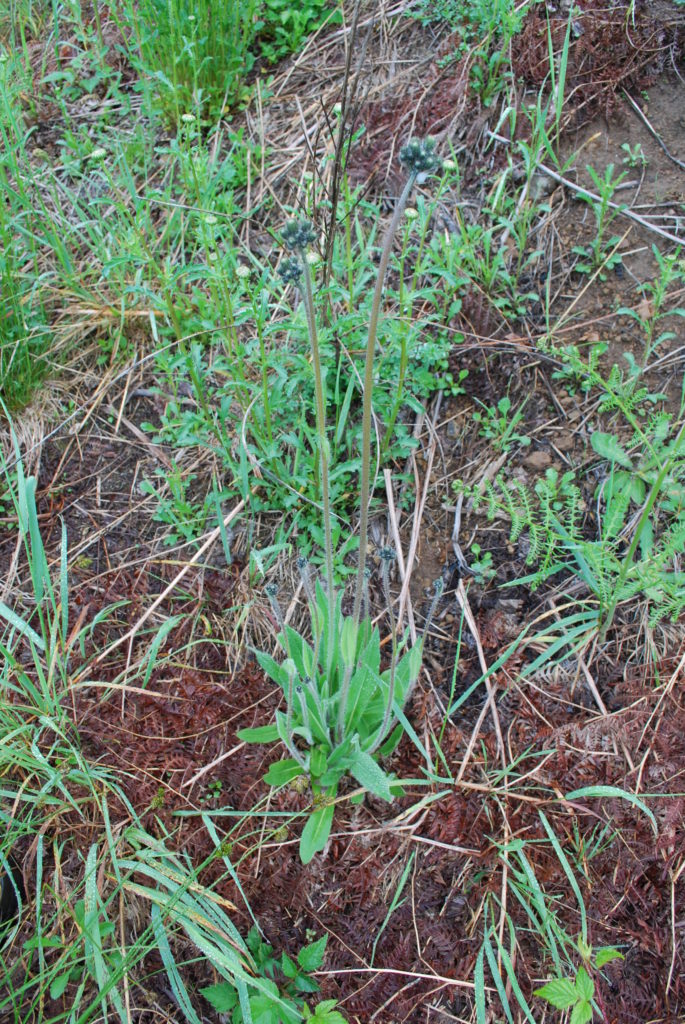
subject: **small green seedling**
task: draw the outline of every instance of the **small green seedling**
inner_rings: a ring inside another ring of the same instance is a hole
[[[605,965],[616,959],[623,959],[623,955],[615,947],[602,947],[594,953],[591,947],[579,938],[578,948],[583,960],[575,975],[555,979],[536,990],[534,994],[545,1000],[554,1007],[561,1010],[571,1010],[569,1024],[589,1024],[593,1019],[595,1010],[594,999],[596,987],[594,977]]]
[[[507,452],[517,443],[523,446],[528,446],[531,442],[530,437],[518,433],[516,429],[523,418],[524,403],[512,413],[511,401],[508,396],[504,396],[498,402],[496,407],[488,407],[479,401],[483,411],[477,411],[472,414],[475,421],[480,424],[480,435],[490,440],[497,449],[503,452]]]

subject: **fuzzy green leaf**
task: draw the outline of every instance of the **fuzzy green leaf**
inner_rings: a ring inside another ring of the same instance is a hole
[[[328,761],[325,748],[320,745],[312,749],[310,756],[310,771],[313,778],[317,779],[324,775],[328,767]]]
[[[334,805],[331,804],[318,809],[311,814],[303,830],[299,848],[302,864],[308,864],[315,854],[323,850],[330,834],[334,813]]]
[[[288,682],[288,673],[284,666],[275,661],[275,659],[265,652],[260,651],[256,651],[255,656],[260,666],[266,674],[266,675],[283,688],[284,692],[287,692]]]
[[[627,469],[632,469],[632,461],[616,438],[612,434],[596,431],[592,433],[590,440],[592,447],[599,456],[611,462],[615,462]]]
[[[393,798],[390,788],[388,775],[383,771],[371,755],[365,751],[357,750],[350,755],[349,771],[358,782],[373,794],[390,802]]]
[[[303,770],[300,764],[294,758],[289,758],[274,763],[269,768],[267,772],[264,776],[264,781],[271,786],[278,787],[285,785],[303,774]]]
[[[238,731],[237,735],[240,740],[247,743],[253,743],[258,744],[275,742],[279,739],[279,735],[277,727],[275,723],[265,726],[249,728],[245,728]]]

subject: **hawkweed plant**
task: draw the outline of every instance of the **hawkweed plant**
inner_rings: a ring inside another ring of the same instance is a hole
[[[367,790],[388,801],[393,797],[392,777],[378,765],[378,756],[389,754],[399,741],[406,722],[403,710],[421,669],[423,636],[409,647],[408,634],[398,638],[390,590],[390,573],[396,554],[390,547],[379,550],[382,587],[390,626],[391,666],[381,671],[381,638],[369,615],[367,551],[371,476],[371,436],[374,363],[384,283],[395,235],[413,187],[441,169],[433,140],[410,140],[399,153],[408,178],[397,202],[382,247],[369,319],[363,385],[359,555],[352,615],[342,614],[343,593],[334,586],[334,555],[329,485],[330,447],[326,423],[326,387],[317,330],[310,258],[307,249],[317,237],[309,220],[288,221],[281,236],[288,254],[278,270],[284,284],[297,286],[304,305],[311,350],[315,392],[316,433],[320,468],[326,576],[316,580],[306,559],[298,559],[298,568],[309,606],[312,644],[285,622],[275,584],[264,588],[280,631],[276,639],[285,657],[281,663],[265,652],[255,652],[262,668],[283,690],[287,710],[278,712],[272,725],[242,730],[239,735],[243,741],[259,743],[282,742],[289,756],[271,766],[264,779],[271,785],[281,786],[308,775],[313,793],[312,809],[301,836],[300,855],[304,864],[325,847],[331,829],[339,781],[348,774]],[[442,578],[436,581],[426,631],[442,592]]]

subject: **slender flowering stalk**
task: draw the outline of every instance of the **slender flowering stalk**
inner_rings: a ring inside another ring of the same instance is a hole
[[[435,153],[435,145],[432,139],[424,140],[412,139],[400,150],[400,162],[409,172],[407,181],[395,207],[392,219],[387,231],[379,264],[369,323],[365,365],[363,404],[362,443],[362,471],[360,491],[360,531],[359,564],[353,614],[355,621],[359,621],[363,592],[363,574],[365,565],[368,534],[368,517],[370,498],[370,462],[373,374],[377,333],[383,290],[394,238],[410,195],[416,181],[423,181],[428,174],[439,170],[441,162]]]
[[[363,391],[362,446],[362,465],[360,489],[360,526],[359,561],[353,612],[355,622],[359,621],[363,596],[364,574],[368,536],[368,516],[369,512],[373,373],[378,324],[385,277],[392,249],[392,243],[401,219],[403,211],[418,175],[412,170],[398,201],[386,235],[380,260],[371,309],[367,342]]]
[[[315,394],[316,420],[319,449],[324,527],[326,575],[329,590],[328,613],[329,639],[327,657],[327,670],[330,675],[333,647],[334,600],[330,600],[333,590],[333,556],[331,510],[329,480],[329,445],[326,428],[326,406],[325,389],[314,306],[311,270],[311,263],[305,252],[307,246],[317,239],[310,221],[302,219],[289,221],[282,231],[282,241],[287,250],[297,254],[284,261],[279,272],[285,283],[297,283],[303,297],[312,354]]]
[[[363,600],[370,498],[371,441],[373,374],[378,325],[385,279],[392,249],[392,244],[408,200],[415,183],[423,181],[427,175],[440,170],[441,162],[436,154],[433,140],[414,140],[407,143],[400,152],[400,162],[408,170],[408,179],[398,200],[386,234],[381,254],[370,314],[366,353],[363,393],[362,445],[361,458],[359,559],[353,610],[354,623],[359,623]],[[349,670],[345,675],[340,698],[338,732],[341,736],[344,731],[345,710],[351,677]]]
[[[331,513],[329,483],[329,444],[326,429],[324,383],[314,308],[312,282],[309,262],[304,260],[304,287],[303,294],[310,338],[314,374],[317,429],[319,439],[323,506],[326,572],[329,587],[332,592],[333,586],[333,558]]]

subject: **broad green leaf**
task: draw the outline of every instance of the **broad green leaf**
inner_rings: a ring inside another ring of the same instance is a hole
[[[327,771],[328,765],[328,761],[325,748],[320,745],[312,749],[310,756],[310,771],[313,778],[320,778]]]
[[[535,990],[534,994],[544,999],[558,1009],[567,1009],[574,1005],[578,999],[578,994],[573,980],[569,978],[555,979],[540,988]]]
[[[248,743],[267,743],[276,742],[279,738],[278,728],[275,723],[264,726],[241,729],[237,734],[239,740]]]
[[[300,678],[311,677],[315,675],[315,664],[314,651],[306,641],[301,637],[299,633],[290,626],[286,626],[287,648],[296,667]]]
[[[383,743],[379,749],[379,754],[384,757],[390,755],[397,747],[403,734],[403,730],[401,725],[398,725],[390,735],[388,739]]]
[[[389,785],[389,777],[380,767],[371,755],[367,751],[357,750],[350,755],[349,771],[356,780],[370,792],[390,802],[393,798]]]
[[[287,693],[288,685],[288,673],[284,666],[275,661],[273,657],[265,652],[259,651],[255,651],[255,656],[262,670]]]
[[[334,813],[334,805],[332,803],[312,812],[303,830],[300,842],[300,857],[303,864],[308,864],[315,854],[323,850],[330,834]]]
[[[585,967],[581,966],[578,970],[575,981],[575,986],[578,997],[583,1000],[590,1001],[594,995],[594,983],[590,977]]]
[[[68,985],[71,975],[71,971],[68,970],[54,978],[51,983],[49,989],[50,999],[57,1000],[62,996]]]
[[[624,955],[618,950],[612,947],[603,947],[598,950],[595,959],[595,966],[599,969],[616,959],[624,959]]]
[[[201,994],[210,1002],[214,1009],[221,1013],[229,1013],[233,1011],[237,1005],[238,1001],[238,995],[235,987],[226,981],[225,982],[205,987],[200,989]]]
[[[281,959],[281,969],[284,976],[290,979],[296,978],[298,971],[296,963],[284,952]]]
[[[593,1010],[590,1002],[582,1000],[575,1004],[572,1011],[569,1024],[588,1024],[592,1021],[593,1015]]]
[[[596,453],[608,461],[617,463],[627,469],[632,469],[632,461],[628,455],[615,437],[611,434],[595,431],[590,438],[591,444]]]
[[[303,770],[300,764],[294,758],[289,758],[274,763],[269,768],[267,772],[264,776],[264,780],[267,784],[275,787],[279,787],[285,785],[303,774]]]
[[[325,954],[328,935],[323,935],[321,938],[301,949],[297,956],[298,962],[302,970],[311,973],[317,970],[322,966]]]
[[[321,1002],[316,1006],[314,1014],[306,1018],[314,1024],[347,1024],[346,1018],[338,1011],[333,1008],[337,1001],[335,1000],[327,1000]]]
[[[340,640],[340,647],[343,663],[347,666],[354,667],[356,659],[358,628],[353,618],[350,616],[344,619]]]
[[[351,679],[347,697],[347,703],[345,711],[345,731],[356,731],[361,718],[374,692],[373,679],[377,680],[381,686],[380,677],[364,664],[359,667],[353,674]]]

